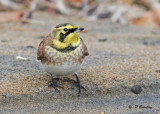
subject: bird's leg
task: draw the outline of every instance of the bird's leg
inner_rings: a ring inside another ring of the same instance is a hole
[[[81,84],[81,83],[78,77],[78,75],[75,71],[75,74],[79,88],[78,96],[80,96],[81,92],[81,88],[85,90],[86,91],[87,91]]]
[[[52,77],[52,73],[51,75],[51,81],[49,85],[47,86],[53,87],[55,90],[60,91],[56,88],[58,87],[63,89],[64,88],[58,85],[54,82],[54,78]]]

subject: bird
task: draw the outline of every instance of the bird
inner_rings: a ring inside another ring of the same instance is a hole
[[[74,75],[76,77],[76,81],[79,88],[78,95],[79,97],[81,93],[81,89],[87,90],[82,86],[82,85],[77,73],[77,72],[81,67],[84,60],[87,55],[88,57],[89,53],[87,47],[82,39],[82,38],[79,37],[79,32],[83,31],[85,29],[74,24],[68,23],[62,23],[64,24],[60,24],[55,27],[52,28],[48,35],[46,35],[44,39],[40,42],[37,53],[37,60],[41,60],[41,64],[44,70],[51,75],[51,79],[52,79],[49,85],[50,86],[51,86],[56,90],[58,90],[57,87],[61,87],[57,84],[56,84],[53,77],[55,76],[60,78],[64,76]]]

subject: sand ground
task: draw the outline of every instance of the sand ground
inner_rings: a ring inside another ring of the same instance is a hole
[[[112,23],[105,20],[91,21],[87,21],[79,17],[67,18],[62,16],[52,17],[43,13],[37,13],[33,18],[42,21],[42,23],[32,24],[21,24],[18,22],[8,22],[0,24],[0,99],[0,113],[58,113],[62,112],[71,113],[99,113],[103,112],[110,113],[160,113],[160,29],[153,28],[135,27],[127,25],[121,25]],[[78,89],[75,83],[74,84],[75,77],[71,76],[56,79],[56,83],[64,87],[64,89],[59,89],[60,93],[54,90],[54,88],[48,87],[50,77],[46,72],[42,71],[40,64],[36,59],[37,48],[44,35],[48,33],[52,27],[58,24],[65,23],[63,22],[68,22],[76,24],[86,28],[88,32],[80,34],[87,46],[90,54],[85,60],[81,70],[78,73],[82,84],[86,87],[87,91],[82,91],[81,97],[77,97]],[[143,90],[140,94],[136,95],[130,91],[131,87],[136,84],[141,86]],[[20,56],[28,58],[28,61],[18,60],[17,61],[16,56]],[[105,41],[98,41],[104,38],[108,39]],[[6,97],[2,95],[6,93]],[[142,108],[147,106],[149,108]]]

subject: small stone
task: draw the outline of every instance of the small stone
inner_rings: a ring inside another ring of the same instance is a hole
[[[102,13],[98,15],[98,18],[110,18],[111,16],[111,12],[105,12],[107,13]]]
[[[46,37],[44,36],[38,36],[37,39],[44,39]]]
[[[146,41],[143,42],[144,45],[148,45],[148,42]]]
[[[6,40],[1,40],[2,43],[3,41],[3,43],[8,41]]]
[[[25,50],[28,49],[34,49],[35,47],[31,45],[27,45],[29,46],[22,46],[21,48]]]
[[[107,40],[107,38],[101,38],[97,41],[102,42],[108,41]]]
[[[27,45],[29,46],[26,46],[26,48],[33,48],[35,47],[31,45]]]
[[[134,85],[131,89],[132,92],[136,94],[140,94],[142,91],[142,89],[140,85]]]
[[[131,105],[128,106],[131,110],[132,106]]]

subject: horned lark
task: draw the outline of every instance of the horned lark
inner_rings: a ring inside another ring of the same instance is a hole
[[[50,75],[51,73],[52,80],[50,86],[54,87],[57,91],[57,88],[55,87],[59,87],[54,81],[53,76],[59,76],[57,77],[63,76],[67,76],[73,74],[76,76],[77,81],[79,88],[78,96],[81,92],[81,88],[86,89],[82,86],[77,74],[76,71],[80,69],[82,63],[86,55],[87,57],[88,55],[88,51],[86,46],[83,41],[79,36],[79,32],[85,29],[75,25],[67,23],[56,26],[56,27],[51,30],[51,31],[44,39],[39,45],[37,56],[37,59],[42,61],[41,62],[43,67]]]

